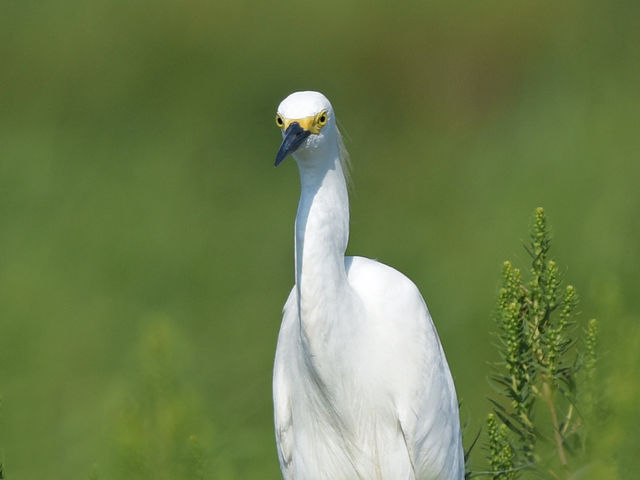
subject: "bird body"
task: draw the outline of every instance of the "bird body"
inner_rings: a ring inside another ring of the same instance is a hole
[[[283,143],[276,159],[276,165],[292,152],[299,166],[302,190],[295,223],[295,284],[286,303],[276,351],[273,382],[276,435],[280,463],[284,478],[300,480],[381,479],[461,480],[465,474],[456,393],[443,350],[425,303],[416,286],[403,274],[379,262],[361,257],[345,257],[349,228],[349,211],[344,157],[332,107],[324,96],[316,92],[298,92],[289,96],[279,105],[277,122],[283,129]]]

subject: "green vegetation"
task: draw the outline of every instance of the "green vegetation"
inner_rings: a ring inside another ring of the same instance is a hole
[[[113,478],[147,479],[170,479],[181,478],[199,480],[205,478],[205,454],[199,440],[202,423],[202,411],[198,395],[183,379],[188,368],[186,346],[173,326],[164,319],[153,318],[143,331],[137,358],[136,371],[131,382],[123,389],[125,397],[116,434],[117,444],[115,448],[117,456],[114,462],[117,471]]]
[[[494,480],[506,480],[520,478],[521,473],[534,472],[541,478],[575,478],[576,472],[583,471],[585,476],[594,464],[593,455],[587,445],[590,427],[597,421],[592,416],[594,409],[593,393],[597,359],[597,323],[594,318],[584,325],[585,338],[579,345],[576,339],[576,324],[574,314],[578,301],[575,288],[568,284],[562,292],[558,265],[548,258],[551,240],[544,209],[537,208],[530,243],[526,248],[532,260],[530,281],[523,283],[520,270],[507,261],[503,268],[503,278],[497,306],[498,343],[501,359],[492,378],[501,397],[492,401],[495,408],[487,420],[488,442],[488,457]]]
[[[499,361],[490,335],[499,263],[506,257],[525,264],[513,241],[532,207],[543,204],[554,224],[554,257],[562,261],[558,276],[569,278],[581,296],[579,309],[599,319],[597,375],[608,420],[588,440],[606,479],[634,478],[639,468],[639,429],[640,300],[638,279],[640,224],[638,112],[640,108],[639,1],[447,2],[268,2],[110,0],[0,1],[0,388],[3,395],[0,453],[7,479],[120,478],[128,457],[141,466],[139,477],[156,475],[147,465],[173,462],[167,476],[194,471],[202,458],[204,478],[279,479],[272,422],[271,371],[282,306],[293,283],[293,223],[299,191],[297,169],[289,160],[275,170],[272,165],[281,138],[273,120],[277,103],[292,90],[319,89],[333,100],[353,163],[352,227],[349,253],[377,258],[409,275],[424,294],[444,345],[471,433],[485,426],[491,362]],[[160,330],[173,360],[161,370],[166,379],[156,385],[141,353]],[[470,457],[475,470],[489,470],[483,448],[476,447]]]

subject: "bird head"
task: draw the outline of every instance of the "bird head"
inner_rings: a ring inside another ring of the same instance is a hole
[[[276,115],[276,124],[282,131],[283,140],[275,158],[275,166],[279,165],[286,157],[295,153],[296,159],[302,159],[315,153],[337,145],[336,139],[337,133],[333,109],[328,99],[322,93],[311,91],[294,92],[284,99],[279,105]]]

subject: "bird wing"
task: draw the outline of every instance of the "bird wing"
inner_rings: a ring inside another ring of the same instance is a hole
[[[348,274],[349,283],[366,305],[370,328],[375,329],[383,345],[388,346],[386,356],[379,350],[372,366],[385,384],[396,411],[397,421],[415,478],[461,480],[464,474],[464,466],[456,392],[448,365],[439,339],[425,302],[416,285],[400,272],[379,262],[361,257],[347,257],[345,261]]]
[[[292,365],[291,356],[295,354],[290,345],[289,341],[292,337],[291,331],[297,320],[298,313],[295,286],[289,296],[283,310],[283,319],[280,330],[274,365],[273,390],[276,441],[281,470],[285,480],[293,478],[292,464],[293,452],[293,429],[291,395],[291,386],[287,379],[284,369],[287,364]]]

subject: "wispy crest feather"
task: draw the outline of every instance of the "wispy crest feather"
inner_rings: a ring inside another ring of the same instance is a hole
[[[336,128],[337,134],[337,138],[339,150],[339,156],[345,179],[350,190],[354,189],[353,188],[352,175],[352,168],[351,159],[348,151],[344,143],[343,137],[340,131],[340,129]]]

